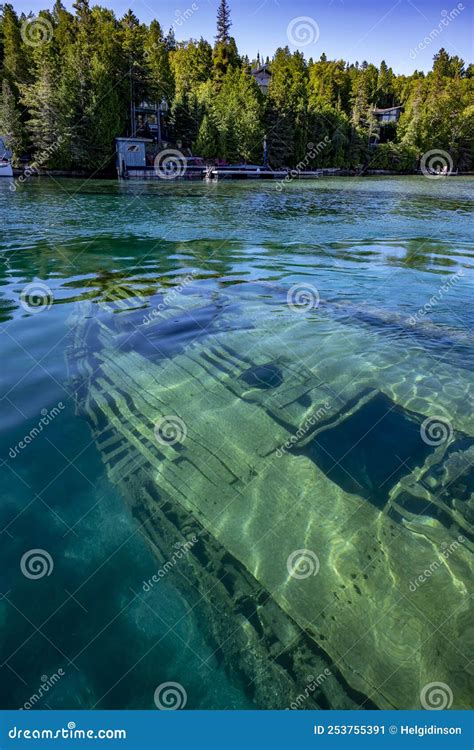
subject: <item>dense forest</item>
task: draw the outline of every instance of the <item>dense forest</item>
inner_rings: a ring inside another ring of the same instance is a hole
[[[2,92],[0,107],[0,134],[7,136],[16,163],[25,154],[38,166],[51,169],[105,170],[114,164],[114,137],[130,133],[130,100],[168,102],[165,124],[168,141],[208,159],[218,158],[232,162],[262,162],[262,142],[267,135],[269,165],[293,167],[304,160],[306,166],[391,168],[402,171],[415,169],[422,154],[432,149],[448,151],[455,167],[465,171],[474,168],[473,145],[474,121],[473,66],[441,49],[435,56],[431,72],[397,76],[383,60],[379,66],[363,61],[328,60],[324,54],[317,60],[305,59],[302,53],[283,46],[267,61],[240,55],[234,38],[230,35],[231,21],[227,0],[221,0],[217,15],[217,35],[212,44],[202,38],[177,43],[174,32],[179,22],[166,33],[155,19],[149,26],[140,22],[130,9],[120,20],[108,9],[77,0],[72,14],[58,0],[51,11],[43,11],[36,17],[18,16],[11,4],[0,5],[0,77]],[[372,109],[403,105],[399,123],[385,125],[377,146],[373,145],[377,127]],[[265,62],[270,66],[271,78],[267,94],[262,93],[250,71]],[[311,144],[325,144],[311,150]]]

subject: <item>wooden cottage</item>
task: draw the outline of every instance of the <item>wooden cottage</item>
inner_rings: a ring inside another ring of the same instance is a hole
[[[402,106],[396,106],[388,108],[375,108],[372,112],[376,119],[379,124],[397,123],[403,108]]]
[[[251,70],[251,74],[254,78],[263,94],[267,94],[270,81],[271,77],[271,73],[270,69],[268,65],[265,64]]]

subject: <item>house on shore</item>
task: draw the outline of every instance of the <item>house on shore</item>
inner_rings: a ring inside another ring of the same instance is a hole
[[[265,64],[251,70],[251,74],[257,83],[262,93],[266,95],[268,93],[268,89],[272,74],[268,65]]]
[[[372,113],[373,121],[371,125],[369,136],[369,146],[375,146],[393,139],[400,116],[403,109],[403,105],[399,105],[386,108],[373,108]]]
[[[400,104],[400,106],[396,106],[387,108],[376,108],[371,111],[378,123],[382,125],[390,123],[397,123],[400,117],[403,108]]]

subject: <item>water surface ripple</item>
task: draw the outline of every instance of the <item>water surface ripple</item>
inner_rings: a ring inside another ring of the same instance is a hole
[[[474,504],[473,336],[474,244],[471,231],[473,178],[392,178],[328,178],[285,184],[282,191],[270,183],[126,183],[33,178],[12,194],[6,180],[0,183],[0,308],[4,370],[2,378],[2,561],[0,610],[3,630],[1,708],[160,708],[155,691],[166,682],[178,683],[186,696],[186,708],[420,708],[430,683],[442,683],[450,707],[467,708],[471,695],[468,636]],[[39,549],[40,568],[28,573],[28,558]]]

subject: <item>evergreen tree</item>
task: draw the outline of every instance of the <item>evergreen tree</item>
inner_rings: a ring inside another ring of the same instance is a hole
[[[14,161],[16,164],[24,146],[24,138],[23,127],[21,119],[11,87],[7,79],[3,79],[0,105],[0,135],[3,136],[6,146],[11,150]]]
[[[21,36],[21,25],[17,15],[11,5],[7,3],[3,7],[0,26],[1,46],[2,53],[0,75],[9,82],[16,99],[18,96],[19,85],[28,82],[30,76],[28,68],[29,55]]]
[[[191,149],[198,135],[200,121],[198,100],[196,94],[192,92],[184,91],[174,98],[171,110],[171,127],[174,140],[180,142],[182,148]]]
[[[230,9],[227,0],[220,0],[219,8],[217,12],[217,31],[216,40],[217,44],[228,44],[230,40],[230,28],[232,24],[230,17]]]
[[[383,60],[380,65],[377,78],[377,82],[376,103],[378,107],[386,108],[394,105],[393,72],[387,65],[385,61]]]
[[[25,44],[21,31],[25,16],[19,18],[11,4],[4,4],[0,18],[0,134],[7,136],[16,160],[26,150],[32,162],[48,168],[102,170],[114,162],[114,137],[130,132],[130,103],[169,101],[168,131],[172,140],[208,158],[261,162],[263,133],[267,133],[269,161],[272,166],[353,166],[370,163],[381,168],[411,169],[415,159],[430,149],[446,150],[460,170],[473,169],[474,68],[441,48],[434,56],[433,69],[426,74],[415,70],[411,75],[395,75],[384,60],[378,68],[367,61],[351,63],[341,60],[331,60],[323,53],[316,62],[284,47],[265,60],[272,74],[267,95],[262,94],[249,70],[264,63],[260,52],[251,63],[246,55],[240,58],[235,40],[230,35],[231,22],[228,1],[220,0],[217,19],[217,34],[214,48],[203,38],[176,43],[172,27],[166,36],[157,20],[145,26],[130,10],[118,21],[113,12],[84,0],[76,0],[71,14],[56,0],[51,11],[39,11],[53,35],[40,45]],[[375,123],[374,108],[400,105],[404,108],[397,126]],[[377,132],[380,136],[377,147],[371,145]],[[310,143],[324,145],[313,153]]]
[[[61,110],[58,95],[58,80],[50,63],[45,63],[38,72],[38,76],[34,83],[23,87],[22,102],[27,108],[30,116],[27,125],[30,136],[30,141],[35,155],[34,162],[41,166],[54,166],[58,164],[57,155],[61,148],[63,132],[61,132]]]
[[[217,125],[215,124],[211,113],[205,113],[200,125],[198,135],[194,147],[197,153],[206,158],[216,158],[218,155],[216,151],[216,145],[219,141],[219,131]]]
[[[152,21],[148,31],[145,43],[145,53],[147,73],[148,88],[152,101],[161,102],[164,98],[169,102],[173,99],[174,93],[174,80],[170,65],[169,52],[167,45],[166,40],[163,36],[160,25],[157,21]]]

